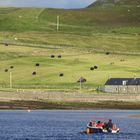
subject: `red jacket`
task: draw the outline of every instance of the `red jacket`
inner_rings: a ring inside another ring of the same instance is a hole
[[[100,127],[98,128],[103,127],[103,124],[102,123],[98,123],[97,122],[96,127]]]

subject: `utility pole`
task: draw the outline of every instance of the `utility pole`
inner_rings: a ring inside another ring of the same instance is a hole
[[[58,15],[57,17],[57,32],[59,29],[60,21],[58,20],[60,20]]]
[[[9,76],[10,84],[10,88],[12,88],[12,72],[10,72],[10,78]]]

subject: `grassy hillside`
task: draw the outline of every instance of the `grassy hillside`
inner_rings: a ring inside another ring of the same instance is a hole
[[[90,26],[94,27],[99,26],[102,30],[102,26],[113,27],[120,26],[118,27],[131,26],[137,27],[135,26],[140,26],[140,1],[134,0],[133,1],[127,0],[123,0],[118,1],[114,0],[97,0],[96,2],[86,8],[82,9],[75,9],[70,10],[58,9],[48,9],[26,8],[0,8],[0,30],[4,30],[23,31],[27,30],[28,31],[36,31],[40,30],[44,31],[50,31],[54,30],[53,26],[55,26],[56,22],[56,16],[59,15],[60,17],[60,22],[62,27],[62,31],[69,31],[74,30],[78,31],[82,30],[89,31],[94,31],[94,28],[92,28],[88,29],[83,26]],[[78,26],[77,28],[74,26]],[[100,32],[102,31],[101,29]]]
[[[134,16],[128,14],[128,12],[123,10],[123,11],[118,8],[104,9],[96,7],[97,8],[92,7],[92,8],[81,9],[77,10],[52,9],[47,9],[25,8],[0,8],[0,41],[3,42],[13,43],[14,42],[26,43],[39,44],[43,44],[47,45],[48,44],[68,46],[72,46],[86,48],[94,49],[102,51],[120,51],[125,50],[132,52],[139,52],[140,50],[139,43],[140,45],[140,31],[139,12],[136,11],[132,13]],[[58,14],[60,17],[60,28],[58,32],[56,29],[56,18]],[[120,12],[124,13],[124,17],[120,17]],[[19,38],[15,42],[14,38]]]
[[[72,9],[68,10],[62,9],[49,9],[27,8],[0,8],[0,63],[1,61],[0,70],[0,83],[1,87],[9,87],[9,72],[12,71],[13,83],[14,87],[24,87],[30,88],[38,85],[40,87],[46,86],[51,89],[79,89],[79,83],[76,81],[82,76],[86,78],[87,82],[83,84],[83,88],[93,89],[98,86],[104,84],[110,74],[113,77],[132,77],[135,75],[140,78],[140,67],[139,63],[140,53],[140,11],[139,2],[130,0],[124,1],[113,1],[105,0],[103,1],[99,0],[85,9]],[[56,18],[59,14],[60,20],[60,26],[58,32],[56,29]],[[98,66],[98,70],[91,71],[89,68],[96,65]],[[39,67],[34,66],[36,63],[40,63]],[[63,77],[58,76],[60,73],[64,73]],[[50,58],[51,54],[55,55],[55,58]],[[38,73],[36,75],[32,75],[33,71]],[[5,47],[4,43],[11,44]],[[110,52],[110,55],[106,55],[106,52]],[[58,55],[62,55],[62,58],[58,58]],[[9,68],[14,65],[13,69]],[[6,68],[9,71],[5,72]]]
[[[9,87],[10,73],[12,71],[12,77],[13,87],[21,88],[25,87],[26,88],[34,88],[32,87],[41,88],[45,88],[59,90],[80,90],[80,84],[76,81],[81,77],[87,78],[87,82],[82,84],[82,88],[87,90],[92,91],[98,86],[102,85],[105,83],[109,76],[114,77],[133,77],[135,76],[140,77],[140,73],[139,56],[123,55],[112,54],[108,55],[94,52],[89,52],[86,50],[70,47],[68,48],[62,47],[58,49],[37,48],[33,47],[15,46],[8,46],[0,45],[0,57],[1,61],[0,70],[0,83],[1,87],[6,88],[4,87]],[[92,71],[89,69],[94,66],[96,66],[99,68]],[[64,73],[64,77],[60,77],[60,73]],[[50,57],[52,54],[55,55],[55,59]],[[40,65],[38,68],[35,63],[39,63]],[[58,58],[58,54],[62,56],[61,58]],[[36,72],[36,75],[32,75],[33,72]],[[12,65],[15,68],[11,68]],[[8,69],[8,71],[4,70]]]
[[[134,1],[130,0],[96,0],[95,3],[94,3],[90,6],[97,5],[95,6],[100,5],[115,5],[128,6],[134,6],[135,5],[136,6],[140,4],[140,1],[138,0],[132,0]]]
[[[97,0],[97,1],[88,7],[88,9],[90,9],[96,12],[97,18],[99,23],[102,24],[111,25],[111,26],[115,24],[116,25],[122,25],[120,26],[127,25],[132,25],[137,26],[135,25],[140,25],[140,1],[136,0],[103,0]]]

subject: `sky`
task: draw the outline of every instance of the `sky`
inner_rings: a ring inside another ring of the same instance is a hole
[[[83,8],[89,5],[95,1],[96,0],[0,0],[0,7],[39,7],[54,8],[63,8],[67,9],[72,8]]]

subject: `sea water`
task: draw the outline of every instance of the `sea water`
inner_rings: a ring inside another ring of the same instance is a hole
[[[140,110],[134,110],[136,111],[130,110],[75,110],[33,110],[29,112],[25,110],[1,110],[0,113],[0,140],[140,140],[140,118],[133,118],[129,116],[134,115],[140,114]],[[113,120],[113,122],[117,124],[121,131],[117,134],[91,134],[87,135],[85,132],[86,126],[90,119],[91,120],[96,118],[99,119],[101,118],[104,119],[108,118]]]

